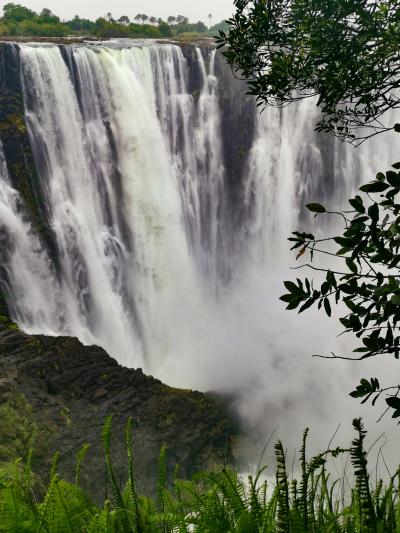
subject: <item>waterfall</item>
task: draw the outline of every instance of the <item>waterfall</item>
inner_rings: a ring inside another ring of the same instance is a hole
[[[0,289],[7,295],[9,307],[16,321],[22,324],[35,324],[38,331],[48,331],[48,317],[57,312],[57,306],[60,295],[55,274],[51,267],[51,263],[39,239],[35,234],[29,221],[20,195],[12,186],[10,182],[2,144],[0,140],[0,282]],[[46,306],[42,305],[45,295],[54,293],[54,298],[48,300]]]
[[[287,236],[304,221],[303,204],[310,200],[332,202],[340,208],[358,184],[389,164],[394,155],[394,144],[377,140],[357,150],[316,134],[313,129],[318,113],[311,99],[283,110],[269,109],[259,115],[254,103],[247,106],[246,124],[238,122],[231,132],[223,128],[229,97],[233,107],[242,107],[243,86],[221,76],[221,56],[212,48],[191,46],[186,49],[170,44],[114,42],[82,45],[19,44],[19,51],[25,118],[48,223],[52,231],[53,249],[51,254],[30,216],[23,194],[11,185],[4,156],[0,156],[0,198],[1,280],[14,318],[26,332],[78,336],[84,343],[102,345],[117,361],[129,366],[139,366],[163,376],[183,375],[189,360],[194,370],[204,364],[225,365],[229,353],[244,349],[236,340],[244,316],[263,312],[252,308],[252,290],[270,302],[271,294],[263,293],[258,278],[267,279],[284,263]],[[229,145],[242,132],[255,130],[244,137],[249,147],[240,156],[244,167],[231,170]],[[255,339],[260,332],[253,334],[243,328],[242,335]]]
[[[171,314],[173,308],[182,309],[182,320],[204,301],[203,289],[211,293],[216,292],[223,256],[222,235],[224,179],[218,100],[218,81],[215,75],[215,50],[206,58],[197,48],[196,59],[201,77],[201,88],[197,103],[189,92],[186,59],[178,46],[91,47],[73,46],[62,49],[54,45],[21,45],[20,50],[25,116],[34,157],[55,242],[58,272],[31,227],[26,226],[25,235],[17,238],[14,221],[4,215],[2,221],[6,229],[14,232],[14,240],[22,250],[35,249],[47,269],[32,266],[9,247],[5,247],[10,266],[7,278],[7,291],[15,317],[25,330],[55,335],[76,335],[85,343],[102,345],[121,362],[128,365],[157,366],[158,359],[172,348],[178,312]],[[12,278],[13,272],[26,276],[26,285]],[[5,170],[2,174],[2,186],[8,187]],[[190,304],[182,305],[190,293]]]
[[[319,201],[334,209],[346,207],[347,200],[356,190],[361,181],[370,181],[379,169],[384,169],[397,159],[396,144],[381,136],[365,143],[357,149],[336,139],[323,137],[315,132],[314,128],[318,118],[318,110],[315,99],[307,99],[291,107],[280,110],[269,107],[256,117],[257,131],[253,145],[249,154],[244,185],[243,205],[248,215],[246,221],[246,238],[251,258],[255,261],[277,264],[290,261],[287,252],[288,247],[282,246],[290,232],[301,225],[301,219],[306,216],[304,209],[306,202]],[[390,122],[396,122],[394,113]]]

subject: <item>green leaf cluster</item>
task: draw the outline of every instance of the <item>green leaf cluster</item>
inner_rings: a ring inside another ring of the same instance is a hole
[[[391,356],[400,359],[400,277],[399,273],[400,257],[400,163],[396,163],[385,173],[379,172],[372,181],[361,186],[358,194],[349,200],[351,210],[342,212],[329,211],[319,204],[309,204],[307,208],[317,216],[325,213],[336,214],[344,223],[343,232],[339,235],[318,240],[312,233],[294,232],[290,240],[293,244],[292,249],[300,248],[297,258],[310,258],[304,266],[324,272],[326,277],[319,287],[315,287],[312,279],[284,282],[288,292],[280,298],[288,304],[287,309],[298,309],[300,313],[314,305],[324,309],[327,315],[331,316],[332,306],[341,302],[347,312],[339,319],[346,333],[354,333],[361,343],[354,349],[354,359],[364,359],[377,356]],[[398,385],[381,388],[377,379],[363,379],[351,396],[368,401],[374,393],[373,405],[381,395],[389,394],[385,404],[393,411],[393,418],[400,418],[400,407],[397,397]],[[323,253],[333,256],[342,264],[335,270],[315,267],[313,263],[315,254]]]
[[[322,115],[316,126],[317,131],[333,133],[344,140],[355,142],[389,129],[398,127],[380,120],[388,110],[400,107],[398,91],[400,24],[399,18],[400,4],[398,0],[235,0],[236,13],[228,20],[229,32],[221,30],[217,41],[232,67],[248,81],[249,94],[256,96],[260,106],[283,107],[289,103],[316,96]]]

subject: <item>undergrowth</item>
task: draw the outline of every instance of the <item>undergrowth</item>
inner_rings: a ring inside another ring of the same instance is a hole
[[[122,490],[114,473],[110,447],[112,417],[107,417],[103,429],[102,436],[107,474],[112,490],[112,498],[106,500],[101,507],[94,504],[89,494],[80,487],[80,475],[89,446],[85,445],[77,454],[74,483],[68,483],[57,474],[57,454],[54,459],[47,488],[44,495],[38,498],[35,488],[35,477],[31,470],[32,452],[22,466],[21,460],[0,473],[0,532],[27,533],[71,533],[75,532],[96,533],[184,533],[188,532],[209,533],[329,532],[336,533],[400,533],[400,468],[385,486],[381,480],[373,486],[368,472],[367,455],[364,445],[366,434],[360,419],[352,421],[356,435],[349,449],[330,449],[308,460],[306,456],[307,429],[304,433],[300,456],[300,480],[291,479],[288,473],[285,451],[280,441],[275,446],[276,466],[274,483],[266,482],[265,468],[260,468],[256,475],[245,479],[234,470],[225,468],[198,474],[190,481],[180,480],[177,468],[172,480],[167,480],[166,451],[163,446],[159,458],[157,498],[153,499],[139,494],[136,486],[131,435],[131,419],[127,423],[125,435],[128,470],[126,487]],[[353,467],[352,486],[345,497],[339,487],[343,480],[332,480],[327,470],[327,460],[347,453]]]

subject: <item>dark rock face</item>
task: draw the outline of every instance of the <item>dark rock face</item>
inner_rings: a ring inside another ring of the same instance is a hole
[[[99,347],[85,347],[76,338],[55,338],[25,335],[3,317],[0,322],[0,407],[18,418],[12,435],[0,435],[4,442],[13,442],[10,453],[15,453],[15,440],[22,442],[18,452],[23,453],[23,445],[28,448],[27,429],[32,422],[37,429],[33,444],[37,450],[35,471],[45,479],[54,453],[60,451],[60,473],[73,480],[75,456],[80,447],[87,441],[91,446],[82,474],[82,481],[98,501],[104,497],[105,471],[101,441],[101,429],[105,416],[114,414],[112,452],[117,477],[125,482],[126,456],[124,445],[124,426],[129,416],[133,421],[136,468],[139,488],[148,494],[154,491],[157,474],[157,460],[161,445],[165,443],[168,449],[168,467],[170,471],[179,463],[181,476],[190,476],[195,472],[212,465],[232,462],[231,441],[235,430],[220,401],[202,393],[170,388],[153,378],[144,375],[140,369],[132,370],[121,367]],[[0,460],[7,460],[3,449]],[[30,413],[28,424],[25,412]]]
[[[226,61],[221,51],[217,51],[215,69],[219,84],[219,96],[221,113],[224,156],[224,162],[228,184],[226,189],[230,197],[229,205],[233,208],[232,219],[235,227],[240,228],[245,218],[243,211],[243,185],[245,180],[248,157],[256,135],[256,103],[254,98],[245,93],[248,89],[245,82],[234,77],[231,68]]]
[[[24,200],[25,207],[29,212],[29,216],[37,230],[50,252],[54,251],[52,232],[48,219],[45,204],[43,200],[43,190],[36,170],[25,118],[23,91],[21,81],[19,49],[17,45],[10,43],[0,43],[0,137],[11,181],[14,188],[19,191]]]
[[[256,103],[254,97],[247,95],[248,88],[245,82],[235,77],[230,66],[229,66],[221,52],[217,52],[215,70],[216,68],[216,75],[219,81],[219,95],[221,111],[222,125],[222,131],[224,138],[223,145],[225,149],[224,160],[231,185],[236,185],[243,180],[246,162],[255,137],[256,117]]]
[[[235,208],[239,207],[248,156],[255,137],[256,118],[256,104],[254,98],[245,93],[248,89],[246,83],[234,76],[230,67],[224,57],[222,51],[217,50],[215,60],[215,74],[218,80],[218,95],[222,124],[222,140],[224,163],[228,184],[227,191],[231,196],[231,202]],[[178,43],[187,62],[188,72],[189,91],[196,101],[202,88],[202,78],[195,47],[191,44]],[[215,46],[212,40],[210,42],[196,43],[206,61],[210,56],[210,52]]]
[[[1,291],[1,285],[0,287],[0,317],[3,316],[1,317],[9,319],[9,310],[6,301],[5,296]]]

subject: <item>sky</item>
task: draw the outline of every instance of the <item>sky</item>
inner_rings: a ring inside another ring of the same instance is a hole
[[[84,18],[96,19],[110,11],[115,18],[125,15],[132,19],[139,13],[165,18],[171,15],[185,15],[193,22],[200,20],[208,23],[208,13],[213,14],[213,24],[231,16],[234,11],[233,0],[202,0],[198,2],[191,0],[77,0],[14,0],[14,3],[19,3],[36,11],[40,11],[44,7],[48,8],[62,18],[69,19],[77,14]],[[4,6],[4,0],[0,4]]]

